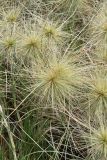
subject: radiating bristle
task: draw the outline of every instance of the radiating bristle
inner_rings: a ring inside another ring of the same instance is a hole
[[[0,0],[0,160],[107,160],[107,78],[107,4],[106,0]]]

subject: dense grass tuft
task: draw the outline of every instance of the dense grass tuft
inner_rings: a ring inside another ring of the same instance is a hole
[[[0,0],[0,90],[1,88],[0,97],[0,160],[107,160],[107,94],[107,46],[107,4],[106,0],[17,0]]]

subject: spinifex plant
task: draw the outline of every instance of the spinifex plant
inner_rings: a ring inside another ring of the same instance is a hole
[[[107,130],[106,121],[104,122],[102,122],[102,118],[101,118],[99,123],[98,123],[96,127],[94,126],[93,128],[91,125],[90,131],[91,132],[85,135],[86,140],[89,144],[90,145],[86,147],[88,147],[88,154],[87,158],[90,160],[92,159],[96,159],[100,160],[101,159],[106,160],[107,156]]]
[[[92,73],[91,74],[89,80],[87,78],[87,91],[88,93],[86,94],[89,100],[90,101],[87,101],[89,105],[87,105],[91,107],[91,111],[94,113],[100,114],[103,113],[103,114],[105,113],[107,108],[106,109],[107,101],[107,73],[106,69],[105,71],[100,67],[99,69],[99,67]]]
[[[19,18],[21,13],[21,9],[17,7],[10,7],[10,9],[6,8],[8,9],[3,9],[0,11],[1,13],[0,12],[1,18],[1,22],[0,20],[1,24],[1,27],[4,27],[2,29],[5,27],[7,27],[7,30],[9,26],[12,27],[14,26],[19,22],[20,18]]]
[[[33,85],[34,87],[38,86],[37,93],[38,91],[38,95],[40,95],[44,97],[49,104],[49,102],[54,103],[55,100],[56,101],[60,103],[64,102],[66,98],[68,99],[73,96],[75,89],[78,85],[78,89],[82,81],[82,77],[81,77],[79,69],[76,65],[71,63],[66,57],[62,59],[57,57],[53,55],[53,60],[50,59],[46,60],[46,64],[45,64],[41,66],[35,65],[32,69],[31,76],[33,80]]]
[[[14,48],[16,44],[16,40],[15,37],[7,37],[5,38],[0,42],[1,46],[2,49],[7,50]]]
[[[106,124],[107,120],[107,68],[106,64],[107,54],[107,12],[106,14],[107,4],[105,0],[56,0],[25,0],[21,1],[11,0],[7,0],[4,2],[1,0],[0,9],[0,84],[1,88],[0,97],[0,101],[3,107],[3,111],[1,111],[0,134],[0,160],[9,160],[11,159],[18,160],[95,160],[99,159],[103,160],[107,160],[107,128]]]
[[[32,34],[30,35],[28,35],[25,39],[23,46],[24,47],[28,50],[32,50],[32,51],[36,49],[38,50],[40,48],[41,44],[41,38],[40,40],[39,36]]]
[[[3,16],[3,20],[10,23],[14,23],[17,22],[20,14],[20,10],[16,8],[17,9],[12,9],[9,11],[4,12]]]
[[[24,54],[24,57],[34,58],[34,57],[38,58],[36,57],[40,57],[43,47],[43,43],[41,37],[41,36],[34,32],[32,32],[26,35],[23,35],[20,42],[21,42],[21,51],[23,56]]]
[[[55,44],[63,42],[64,38],[65,38],[69,35],[67,33],[63,31],[63,25],[60,24],[60,25],[55,22],[54,22],[47,20],[45,21],[47,22],[43,21],[45,22],[41,22],[42,28],[41,28],[43,36],[45,36],[50,43],[52,41],[55,42],[57,43]]]
[[[16,32],[16,31],[20,31],[15,29],[13,32],[13,29],[8,28],[8,29],[7,33],[6,31],[4,31],[1,33],[0,46],[2,60],[0,61],[4,61],[4,59],[7,59],[9,63],[11,63],[10,60],[14,58],[12,57],[17,57],[17,56],[21,57],[18,55],[21,55],[20,51],[19,53],[20,47],[19,48],[20,41],[20,37]]]

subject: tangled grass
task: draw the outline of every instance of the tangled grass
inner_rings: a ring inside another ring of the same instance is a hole
[[[107,12],[107,4],[106,0],[33,0],[5,0],[7,1],[0,0],[0,90],[1,88],[0,97],[0,160],[83,160],[107,160],[107,63]]]

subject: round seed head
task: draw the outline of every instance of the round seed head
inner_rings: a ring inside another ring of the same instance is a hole
[[[46,22],[43,26],[43,33],[46,37],[51,39],[52,41],[52,39],[56,41],[59,41],[60,42],[63,38],[67,36],[67,35],[63,30],[62,32],[62,27],[59,26],[58,28],[58,26],[55,22],[55,24],[52,22]]]
[[[6,39],[4,39],[0,42],[1,46],[5,49],[9,49],[14,47],[16,44],[16,39],[13,37],[6,37]]]
[[[64,101],[64,99],[70,97],[68,96],[73,95],[75,88],[80,82],[78,70],[72,63],[72,65],[67,61],[66,60],[60,61],[57,59],[53,61],[49,59],[49,62],[48,60],[47,65],[41,68],[37,66],[35,67],[39,69],[39,70],[36,75],[33,68],[33,74],[32,72],[33,78],[33,82],[34,84],[34,81],[37,86],[40,85],[39,89],[38,90],[39,95],[43,94],[42,95],[46,98],[50,100],[49,101],[50,103],[53,99],[56,103],[57,102],[61,101],[60,102]],[[41,93],[41,94],[39,93],[40,91]]]
[[[88,95],[87,93],[89,100],[90,104],[92,113],[105,113],[103,112],[107,111],[107,75],[106,71],[99,70],[98,72],[98,70],[94,72],[94,76],[92,73],[90,80],[89,80],[87,85],[88,89],[87,87]]]
[[[107,97],[107,81],[106,77],[104,78],[100,77],[96,77],[93,81],[93,87],[92,85],[93,94],[96,98],[101,97]]]
[[[105,160],[107,157],[107,128],[101,128],[103,127],[100,128],[96,130],[90,135],[89,139],[92,147],[91,148],[89,151],[91,156],[95,155],[94,156],[94,157],[100,159],[104,159]]]
[[[4,12],[3,16],[3,20],[10,23],[14,23],[17,22],[20,14],[20,10],[17,8],[13,9],[12,9]]]
[[[23,47],[24,47],[29,50],[32,49],[39,49],[41,45],[41,40],[39,36],[31,35],[26,37],[25,38],[23,43]]]

